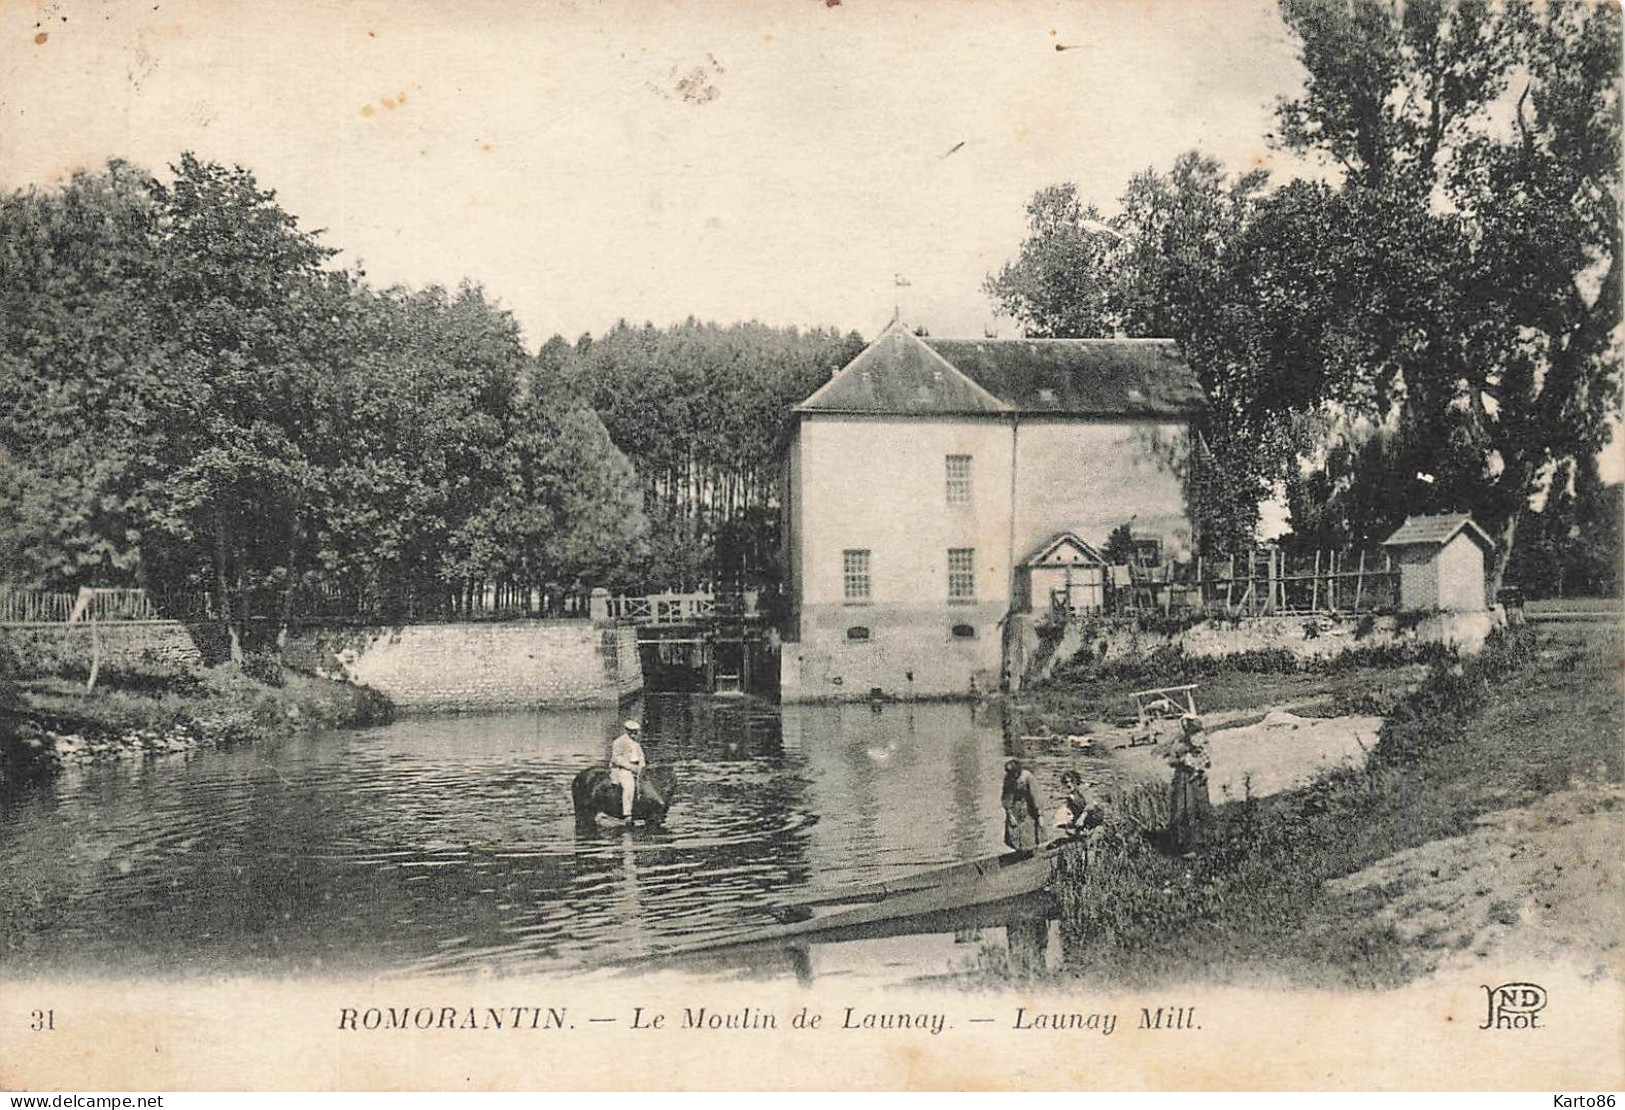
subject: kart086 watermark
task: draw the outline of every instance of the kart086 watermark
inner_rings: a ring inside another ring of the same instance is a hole
[[[1485,1030],[1526,1029],[1543,1028],[1539,1016],[1548,1004],[1547,991],[1540,985],[1528,982],[1512,982],[1493,987],[1485,985],[1487,1014],[1484,1024],[1478,1028]]]

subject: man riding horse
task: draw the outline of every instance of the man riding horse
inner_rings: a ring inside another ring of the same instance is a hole
[[[633,822],[633,805],[639,781],[646,767],[644,752],[636,737],[641,731],[641,723],[633,718],[624,722],[623,731],[612,742],[610,749],[610,779],[621,789],[621,815],[624,822],[629,825]]]

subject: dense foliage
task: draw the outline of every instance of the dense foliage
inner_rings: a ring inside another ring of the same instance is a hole
[[[62,590],[85,585],[144,585],[175,612],[206,592],[239,657],[247,629],[279,630],[297,613],[394,619],[466,610],[492,592],[511,605],[544,605],[584,586],[628,577],[641,564],[648,532],[635,473],[595,415],[563,389],[531,387],[533,365],[514,320],[476,287],[379,290],[329,264],[331,253],[244,170],[199,162],[188,154],[163,183],[118,162],[52,189],[30,189],[0,199],[0,546],[13,583]]]
[[[1308,76],[1302,96],[1279,104],[1281,146],[1326,160],[1330,181],[1297,180],[1273,187],[1257,172],[1227,177],[1218,161],[1195,152],[1132,180],[1109,221],[1067,185],[1041,191],[1029,205],[1029,235],[1014,261],[988,280],[989,295],[1034,335],[1159,334],[1179,339],[1210,396],[1202,433],[1216,464],[1196,507],[1204,546],[1222,548],[1251,532],[1257,500],[1281,481],[1290,484],[1295,526],[1363,544],[1410,512],[1471,511],[1498,541],[1495,584],[1515,557],[1519,524],[1565,465],[1592,458],[1606,444],[1618,397],[1622,282],[1619,86],[1620,14],[1617,5],[1431,0],[1281,0]]]

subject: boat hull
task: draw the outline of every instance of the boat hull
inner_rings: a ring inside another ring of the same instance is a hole
[[[945,929],[956,927],[956,919],[968,914],[984,919],[986,910],[1004,907],[1030,913],[1032,900],[1045,890],[1053,874],[1055,849],[1046,849],[1030,855],[1008,853],[834,894],[813,896],[784,904],[779,911],[803,919],[659,952],[659,958],[680,957],[768,947],[793,947],[896,935],[918,930],[921,919],[931,919]],[[820,916],[812,916],[816,907],[852,906]]]

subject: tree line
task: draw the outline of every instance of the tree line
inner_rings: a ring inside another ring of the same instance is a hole
[[[621,322],[599,337],[585,336],[572,346],[558,336],[546,343],[539,358],[551,380],[591,406],[637,471],[651,528],[644,577],[652,584],[687,590],[703,585],[772,589],[783,580],[778,510],[782,457],[794,405],[806,398],[865,347],[862,335],[825,329],[774,328],[756,322],[721,326],[692,319],[667,328]]]
[[[334,250],[287,213],[247,170],[204,162],[186,154],[164,182],[123,162],[0,198],[0,563],[10,584],[67,591],[82,586],[143,586],[178,616],[205,594],[237,657],[250,634],[281,639],[293,619],[321,616],[396,621],[468,614],[494,595],[504,607],[543,611],[593,585],[642,590],[718,578],[725,558],[745,577],[771,574],[773,460],[789,400],[838,366],[859,341],[830,333],[690,323],[668,330],[619,326],[598,340],[552,341],[530,354],[515,320],[479,287],[373,288],[360,271],[333,266]]]
[[[1620,211],[1620,12],[1617,4],[1462,0],[1279,0],[1307,76],[1303,93],[1277,104],[1276,147],[1319,158],[1326,177],[1275,183],[1260,169],[1233,172],[1198,150],[1129,180],[1111,217],[1065,182],[1039,191],[1028,204],[1028,233],[1014,259],[987,280],[987,293],[1033,336],[1159,335],[1180,341],[1210,402],[1199,429],[1210,455],[1195,508],[1202,546],[1222,554],[1252,541],[1261,501],[1284,490],[1296,533],[1324,546],[1368,546],[1413,512],[1471,511],[1498,542],[1492,584],[1498,589],[1509,566],[1532,572],[1517,543],[1525,521],[1535,523],[1540,546],[1556,542],[1542,502],[1592,514],[1574,527],[1586,532],[1618,528],[1620,489],[1586,486],[1587,468],[1607,443],[1620,389],[1622,255]]]

